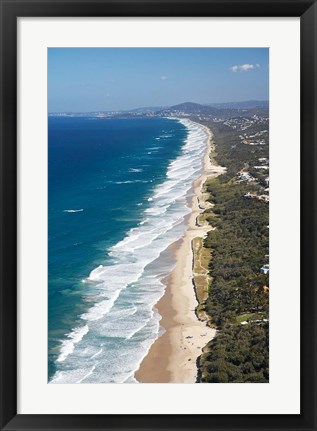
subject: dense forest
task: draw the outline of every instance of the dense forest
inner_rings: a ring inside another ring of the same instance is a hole
[[[226,327],[220,331],[217,337],[206,346],[211,351],[200,358],[201,365],[199,378],[202,383],[226,383],[230,382],[243,383],[264,383],[269,381],[269,360],[268,353],[269,345],[268,322],[261,324],[252,324],[243,326],[239,325],[233,325]]]
[[[207,220],[215,229],[209,231],[203,246],[212,250],[209,266],[211,281],[207,298],[202,305],[209,318],[209,325],[218,328],[216,337],[208,343],[198,361],[199,374],[198,381],[203,383],[246,382],[268,382],[269,378],[268,366],[269,358],[269,325],[268,321],[269,303],[269,275],[261,273],[261,267],[269,262],[269,204],[257,199],[246,199],[248,193],[258,196],[265,193],[265,179],[268,175],[268,169],[258,169],[259,160],[269,159],[268,130],[262,132],[260,145],[245,145],[242,141],[249,135],[260,135],[261,130],[268,129],[268,122],[254,125],[244,133],[239,130],[239,125],[234,129],[223,123],[202,122],[210,127],[214,134],[216,152],[213,156],[217,163],[227,168],[226,174],[207,180],[205,187],[209,194],[213,207],[207,210]],[[251,175],[252,181],[239,181],[238,173],[242,171],[247,172]]]

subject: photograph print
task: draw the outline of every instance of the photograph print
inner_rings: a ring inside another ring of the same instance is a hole
[[[48,380],[49,384],[158,383],[269,383],[269,48],[48,48]]]

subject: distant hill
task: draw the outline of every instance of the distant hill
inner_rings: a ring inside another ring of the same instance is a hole
[[[190,102],[186,102],[168,107],[160,111],[157,111],[157,114],[166,115],[181,113],[196,115],[208,115],[227,118],[236,116],[239,117],[257,115],[268,115],[269,104],[268,101],[254,101],[239,102],[215,103],[206,105]]]
[[[269,108],[269,101],[265,100],[247,100],[249,101],[235,102],[214,103],[209,103],[205,105],[213,107],[220,109],[240,109],[238,110],[244,109],[265,108]]]
[[[155,106],[152,106],[148,107],[143,107],[126,110],[121,112],[157,112],[162,110],[170,108],[167,106],[158,106],[160,107]]]
[[[193,114],[212,114],[217,115],[217,113],[220,113],[218,109],[213,107],[191,102],[183,102],[185,103],[178,104],[165,109],[164,112],[181,112]]]

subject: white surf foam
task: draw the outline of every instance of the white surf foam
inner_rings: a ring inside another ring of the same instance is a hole
[[[67,339],[62,341],[62,345],[60,350],[60,354],[57,359],[57,362],[62,362],[74,351],[75,345],[76,344],[83,339],[84,336],[88,333],[89,329],[88,325],[84,325],[86,326],[74,328],[71,333],[67,334]]]
[[[127,180],[125,181],[118,181],[114,182],[114,184],[118,184],[118,185],[122,184],[126,184],[141,183],[148,183],[148,180]]]
[[[93,365],[91,369],[89,370],[87,374],[86,374],[81,378],[77,381],[76,382],[77,384],[81,383],[91,375],[92,375],[98,363],[94,365]]]
[[[102,353],[103,349],[101,348],[100,350],[91,356],[91,359],[93,359]]]
[[[130,167],[129,172],[136,173],[143,172],[143,169],[141,168],[131,168]]]
[[[69,210],[65,210],[62,212],[70,213],[74,213],[81,212],[85,209],[79,209],[77,210],[71,209]]]

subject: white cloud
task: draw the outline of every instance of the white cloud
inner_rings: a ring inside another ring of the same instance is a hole
[[[163,80],[167,80],[167,76],[161,76],[161,78],[159,79]]]
[[[245,64],[240,66],[240,70],[245,71],[251,70],[255,68],[255,66],[251,64]]]
[[[230,70],[233,72],[237,72],[239,68],[240,67],[236,65],[231,67],[230,66]]]
[[[248,71],[257,68],[261,67],[260,66],[259,64],[254,64],[256,65],[250,64],[245,64],[241,65],[235,65],[229,68],[231,71],[235,73],[239,71]]]

